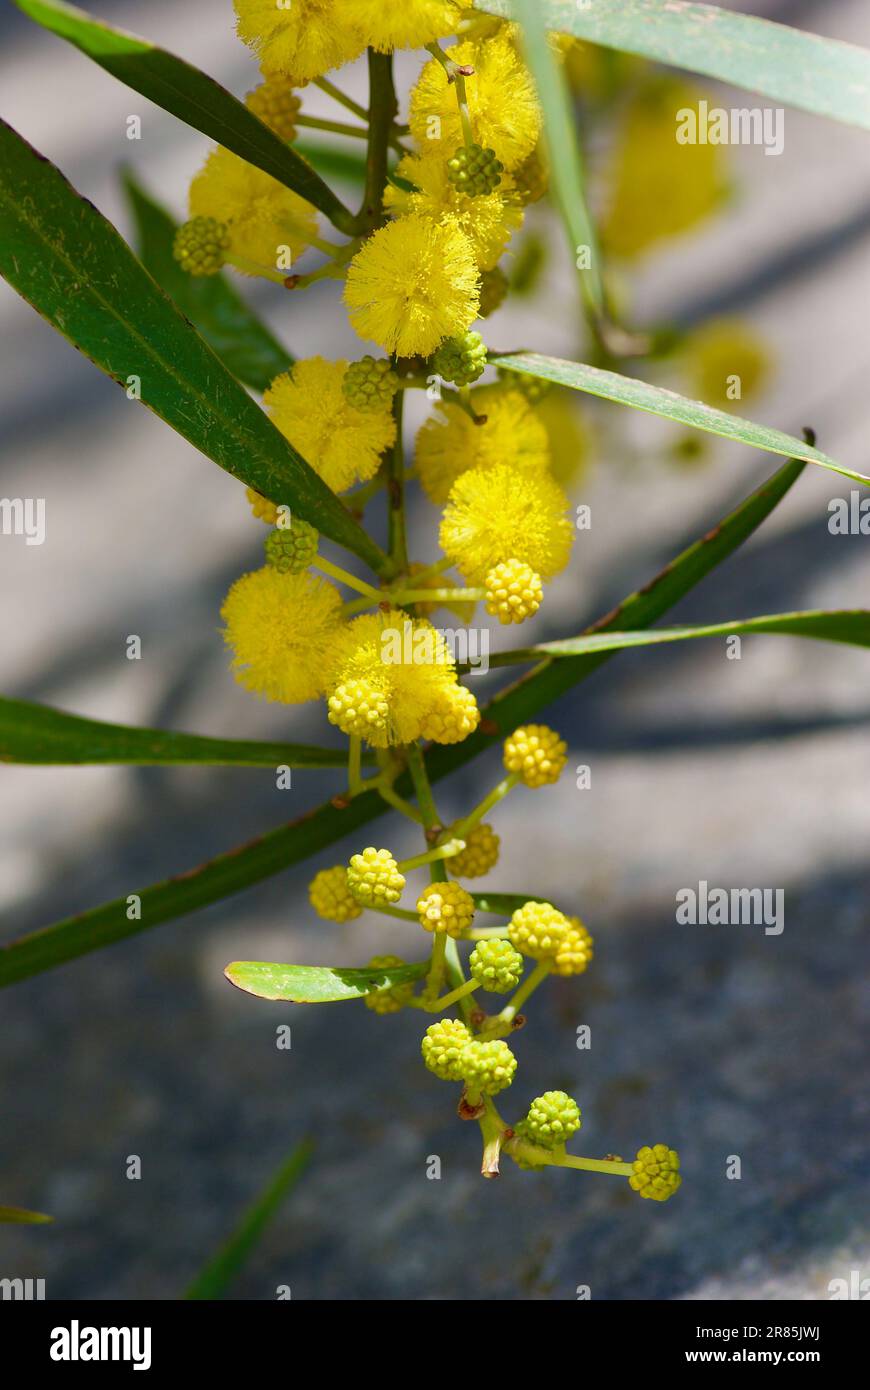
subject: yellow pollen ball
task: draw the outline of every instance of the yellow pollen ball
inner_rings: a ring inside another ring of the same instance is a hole
[[[439,533],[441,548],[471,584],[483,584],[492,568],[510,558],[525,563],[545,581],[562,571],[568,562],[574,532],[567,515],[568,501],[560,486],[546,474],[534,475],[519,473],[510,464],[499,464],[489,469],[473,468],[459,477],[452,487]]]
[[[190,216],[214,217],[226,225],[230,238],[229,253],[247,260],[264,269],[290,269],[289,260],[298,256],[305,250],[317,227],[316,212],[309,203],[265,173],[225,148],[219,148],[209,155],[203,168],[192,180],[189,193]]]
[[[361,338],[373,341],[386,351],[403,357],[419,355],[428,357],[445,338],[458,336],[469,328],[477,316],[479,304],[479,276],[472,244],[455,223],[439,223],[418,214],[411,214],[381,228],[366,240],[349,265],[344,295],[352,325]]]
[[[346,361],[329,362],[319,356],[295,362],[293,368],[273,380],[263,398],[275,425],[335,493],[344,491],[357,481],[368,481],[378,469],[383,452],[395,442],[396,427],[389,403],[373,409],[359,410],[349,402],[342,389],[348,365]]]
[[[422,487],[432,502],[444,504],[456,479],[471,469],[488,469],[500,464],[511,465],[515,470],[533,474],[546,472],[550,456],[547,430],[522,392],[494,384],[472,390],[470,399],[475,412],[486,420],[478,424],[460,407],[448,402],[439,404],[436,414],[426,421],[418,433],[415,448],[415,465]]]
[[[324,692],[334,645],[341,627],[341,597],[335,586],[309,573],[283,573],[269,565],[239,578],[230,588],[220,612],[225,622],[224,639],[234,654],[232,666],[236,679],[247,688],[274,702],[298,703],[313,699]]]

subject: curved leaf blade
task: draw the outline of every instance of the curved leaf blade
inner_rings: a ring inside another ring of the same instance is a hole
[[[0,948],[0,989],[212,903],[255,884],[355,832],[390,809],[375,792],[367,792],[344,804],[325,803],[311,814],[175,878],[139,891],[142,919],[129,921],[126,898],[117,899],[28,934]],[[806,465],[791,460],[702,538],[674,559],[652,581],[594,624],[590,631],[633,630],[649,626],[729,556],[759,527],[790,489]],[[484,710],[481,727],[463,743],[435,748],[426,759],[431,779],[437,781],[462,766],[594,672],[616,654],[608,650],[555,660],[549,657],[497,695]],[[398,779],[396,789],[405,796],[411,793],[410,778]]]
[[[222,1298],[244,1266],[266,1227],[307,1168],[314,1150],[314,1144],[306,1138],[297,1146],[277,1171],[256,1201],[244,1214],[238,1227],[199,1273],[183,1295],[186,1300],[214,1300]]]
[[[245,992],[266,1000],[299,1003],[321,1003],[363,998],[374,990],[410,983],[423,977],[429,969],[429,961],[408,965],[387,967],[375,970],[368,968],[334,968],[251,961],[236,961],[227,966],[224,973],[229,982]]]
[[[870,52],[855,45],[819,36],[761,18],[687,0],[595,0],[592,4],[578,5],[575,0],[536,0],[547,28],[727,82],[779,102],[870,130]],[[502,17],[522,18],[519,0],[477,0],[477,8]]]
[[[257,167],[313,204],[338,226],[348,230],[351,214],[310,165],[222,86],[195,67],[147,41],[113,27],[60,0],[14,0],[20,9],[39,25],[65,39],[124,84]]]
[[[0,762],[33,765],[79,765],[112,764],[117,765],[286,766],[311,769],[344,768],[347,762],[346,751],[289,743],[227,739],[147,728],[134,727],[92,720],[39,704],[0,696]]]
[[[591,634],[540,644],[533,647],[492,654],[489,661],[493,667],[539,660],[545,657],[566,657],[720,636],[759,634],[788,635],[870,648],[870,610],[809,611],[763,616],[745,620],[735,620],[714,624],[636,631],[625,631]]]
[[[771,453],[815,463],[861,484],[870,485],[870,478],[841,465],[816,448],[776,429],[751,422],[636,378],[627,377],[604,369],[533,353],[517,353],[505,355],[491,354],[489,359],[495,366],[501,366],[583,392]]]
[[[54,1218],[46,1214],[11,1206],[0,1206],[0,1224],[25,1224],[30,1225],[53,1223]]]
[[[123,185],[136,225],[139,258],[154,279],[196,328],[231,373],[255,391],[263,393],[274,378],[292,366],[293,359],[237,292],[226,273],[194,277],[182,270],[172,253],[174,238],[178,225],[163,208],[146,193],[129,171],[125,171]]]
[[[147,273],[115,229],[92,204],[78,195],[58,169],[0,120],[0,273],[48,322],[124,388],[130,377],[138,377],[142,402],[215,463],[277,503],[285,503],[331,539],[356,553],[378,571],[388,566],[387,558],[310,466],[276,428]]]
[[[590,270],[578,271],[584,297],[592,310],[601,317],[604,311],[604,294],[595,228],[588,207],[584,163],[578,139],[571,98],[565,77],[550,46],[538,0],[515,0],[516,16],[522,25],[524,54],[534,79],[544,118],[544,137],[548,151],[552,183],[567,235],[572,258],[577,256],[582,246],[590,252]]]

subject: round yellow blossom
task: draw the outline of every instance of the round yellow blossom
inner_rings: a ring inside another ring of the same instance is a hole
[[[344,727],[341,721],[352,702],[348,692],[362,682],[368,703],[377,713],[364,737],[375,747],[412,742],[422,736],[423,726],[438,707],[442,692],[458,689],[454,662],[443,636],[425,619],[412,619],[399,609],[359,616],[344,628],[334,647],[332,666],[327,686],[331,719]],[[387,704],[386,722],[380,724],[381,699]],[[360,723],[348,731],[364,732]]]
[[[624,115],[614,158],[614,174],[609,203],[601,225],[602,243],[610,253],[630,260],[662,241],[687,231],[719,209],[728,191],[724,147],[707,143],[679,144],[674,114],[682,108],[697,110],[703,92],[677,78],[656,76],[631,101]]]
[[[450,872],[460,878],[479,878],[488,873],[498,862],[500,839],[488,823],[480,823],[465,834],[466,848],[450,859]]]
[[[508,1045],[502,1039],[488,1040],[472,1039],[463,1050],[461,1059],[462,1073],[467,1083],[466,1094],[469,1098],[473,1096],[496,1094],[511,1084],[517,1067],[517,1061]]]
[[[378,1014],[388,1014],[398,1012],[410,1002],[414,991],[414,983],[410,983],[376,988],[364,996],[365,1006]],[[366,968],[379,972],[390,968],[403,966],[406,962],[394,955],[373,956],[369,961]]]
[[[678,1153],[662,1143],[651,1147],[647,1146],[640,1149],[633,1164],[633,1172],[628,1180],[631,1187],[642,1197],[664,1202],[679,1189],[682,1179],[679,1171],[680,1163]]]
[[[229,250],[231,255],[241,257],[265,269],[275,269],[283,248],[288,248],[294,259],[304,251],[317,226],[315,209],[309,203],[265,173],[225,148],[218,148],[209,155],[203,168],[192,180],[189,192],[189,207],[191,216],[215,217],[226,225],[230,239]]]
[[[441,151],[437,150],[419,155],[408,155],[401,160],[395,172],[415,186],[413,193],[389,183],[385,195],[385,206],[395,212],[420,214],[436,221],[452,222],[462,230],[471,244],[478,267],[483,271],[492,270],[500,259],[513,232],[522,227],[523,209],[504,197],[513,184],[509,176],[503,175],[498,191],[473,198],[457,189],[448,176],[448,167]]]
[[[250,505],[254,517],[271,526],[276,526],[279,517],[278,506],[260,494],[254,488],[246,487],[246,497]]]
[[[368,847],[360,854],[352,855],[347,871],[347,885],[354,898],[365,907],[376,907],[397,903],[405,886],[405,881],[390,850]]]
[[[275,0],[234,0],[239,37],[255,52],[265,75],[281,74],[299,85],[357,57],[365,46],[365,41],[349,14],[347,0],[292,0],[292,4],[279,6]]]
[[[475,911],[474,902],[470,894],[456,882],[431,882],[423,891],[417,901],[416,907],[422,927],[429,932],[444,933],[453,938],[458,938],[471,926]]]
[[[360,410],[349,402],[341,387],[349,364],[345,361],[328,362],[320,356],[295,362],[294,367],[273,380],[263,398],[274,423],[324,481],[336,492],[343,492],[355,482],[369,480],[378,469],[383,451],[395,442],[396,426],[389,404],[383,403],[377,408]]]
[[[513,913],[508,926],[508,938],[513,946],[525,955],[538,960],[549,960],[555,957],[571,930],[569,920],[549,903],[530,901]]]
[[[301,105],[301,99],[295,94],[292,83],[280,76],[273,76],[260,84],[246,95],[245,103],[249,110],[286,142],[292,142],[296,135],[296,121]]]
[[[487,575],[485,582],[487,611],[498,618],[501,624],[521,623],[536,613],[543,599],[543,588],[540,576],[534,572],[528,564],[512,559],[496,565]]]
[[[447,50],[448,57],[457,64],[473,66],[475,75],[467,77],[465,83],[473,135],[479,145],[492,148],[496,156],[508,171],[519,165],[536,146],[541,130],[541,112],[532,79],[508,33],[500,32],[482,42],[462,42]],[[455,90],[441,64],[433,58],[424,68],[411,96],[409,121],[412,133],[422,148],[438,146],[450,155],[464,142]]]
[[[345,865],[340,864],[330,868],[319,871],[309,885],[309,898],[312,906],[318,915],[325,920],[341,923],[355,919],[361,915],[362,909],[350,892],[347,881],[347,869]]]
[[[717,320],[705,325],[689,337],[684,348],[696,393],[704,403],[729,410],[739,410],[739,402],[756,394],[763,386],[769,371],[769,356],[764,346],[746,325],[736,320]]]
[[[232,667],[237,680],[247,688],[273,701],[297,703],[312,699],[323,693],[336,639],[341,627],[341,597],[335,586],[309,573],[283,573],[269,565],[238,578],[229,591],[220,612],[226,624],[224,638],[234,655]]]
[[[363,679],[344,682],[335,687],[328,700],[328,719],[345,733],[365,738],[369,743],[384,746],[380,741],[388,736],[389,709],[385,685]]]
[[[352,325],[360,336],[399,356],[429,356],[443,339],[460,335],[473,324],[479,308],[479,276],[472,243],[454,222],[441,223],[416,213],[384,226],[367,239],[349,265],[344,295]]]
[[[471,1041],[472,1035],[464,1023],[457,1019],[440,1019],[428,1027],[422,1041],[421,1049],[425,1066],[439,1078],[449,1081],[457,1081],[463,1078],[463,1055],[466,1047]]]
[[[533,788],[556,783],[567,761],[567,745],[554,730],[546,726],[531,724],[519,727],[505,740],[503,755],[504,766],[508,772],[518,773],[526,786]]]
[[[480,721],[480,712],[474,695],[465,687],[456,684],[441,688],[420,724],[420,737],[441,744],[451,744],[461,742],[475,731]]]
[[[440,547],[471,584],[482,584],[493,567],[510,558],[526,563],[546,581],[567,566],[574,532],[567,517],[567,498],[556,482],[546,474],[532,476],[506,463],[488,469],[474,468],[459,477],[451,490],[440,528]]]
[[[461,16],[461,7],[457,0],[359,0],[341,0],[343,16],[355,24],[365,43],[380,52],[389,52],[398,48],[416,48],[456,32]]]
[[[570,929],[559,946],[554,959],[553,972],[560,976],[570,976],[582,973],[586,970],[594,955],[593,940],[587,929],[577,917],[568,917]]]
[[[470,469],[490,468],[499,464],[510,464],[513,470],[525,473],[546,472],[550,459],[547,431],[523,393],[497,384],[473,389],[470,399],[475,411],[486,418],[484,423],[476,424],[464,409],[449,402],[440,402],[436,413],[424,423],[417,435],[414,462],[422,487],[432,502],[445,503],[455,480]]]

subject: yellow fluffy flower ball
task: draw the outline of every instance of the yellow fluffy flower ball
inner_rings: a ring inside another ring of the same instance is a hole
[[[717,210],[728,192],[724,147],[711,144],[679,144],[676,138],[678,110],[696,109],[704,93],[675,77],[654,78],[632,99],[624,115],[613,159],[613,174],[609,201],[601,227],[602,243],[610,253],[628,259],[639,256],[661,241],[690,230]]]
[[[314,699],[324,692],[334,646],[341,628],[341,596],[334,586],[309,572],[283,573],[269,565],[238,578],[229,591],[220,612],[225,624],[224,639],[233,653],[232,667],[238,682],[269,700],[292,704]]]
[[[459,190],[450,180],[443,151],[437,150],[425,154],[404,157],[397,167],[397,174],[415,186],[413,193],[388,183],[385,195],[385,207],[399,214],[417,213],[437,221],[452,222],[460,228],[471,243],[478,267],[483,271],[492,270],[500,259],[513,232],[521,227],[523,220],[522,208],[504,196],[513,186],[509,175],[504,175],[497,192],[473,198]]]
[[[299,85],[357,57],[365,46],[365,41],[350,14],[348,0],[293,0],[290,5],[278,5],[276,0],[234,0],[239,37],[255,52],[265,75],[281,74]]]
[[[348,365],[346,361],[328,362],[320,356],[295,362],[291,370],[277,377],[265,392],[264,401],[276,426],[334,492],[343,492],[355,482],[369,480],[377,472],[382,452],[395,442],[396,425],[388,403],[371,410],[359,410],[349,402],[341,388]]]
[[[352,325],[361,338],[375,342],[385,351],[402,356],[429,356],[445,338],[458,336],[469,328],[477,316],[479,304],[479,275],[472,245],[454,222],[440,223],[419,214],[411,214],[381,228],[366,240],[349,265],[344,295]]]
[[[335,646],[328,688],[329,719],[345,732],[360,734],[374,747],[413,742],[420,737],[439,738],[444,742],[456,741],[456,719],[463,717],[463,734],[471,732],[479,716],[474,698],[468,691],[459,696],[455,665],[445,639],[426,619],[412,619],[399,609],[359,616],[345,628]],[[444,709],[455,711],[452,722],[445,717]],[[473,708],[474,720],[465,705],[466,700]]]
[[[475,412],[486,418],[484,423],[477,424],[464,409],[449,402],[439,403],[436,413],[421,427],[416,440],[414,464],[422,486],[432,503],[446,502],[455,481],[470,469],[488,469],[500,464],[510,464],[514,470],[532,474],[546,472],[550,458],[547,430],[522,392],[497,385],[475,388],[470,397]]]
[[[294,258],[304,251],[317,226],[315,210],[309,203],[265,173],[225,148],[218,148],[209,155],[203,168],[193,179],[189,192],[190,216],[214,217],[226,225],[230,239],[229,254],[245,258],[263,268],[275,269],[282,247],[288,247]]]
[[[474,140],[482,146],[492,148],[507,171],[516,168],[536,146],[541,129],[541,112],[532,79],[508,33],[500,32],[482,42],[464,42],[446,50],[449,58],[459,64],[472,66],[475,74],[464,79]],[[412,133],[423,149],[431,142],[450,154],[464,142],[455,90],[441,64],[433,58],[424,68],[411,96],[409,121]]]
[[[570,922],[560,911],[548,903],[529,901],[513,913],[508,926],[508,938],[513,946],[523,954],[538,960],[553,959],[570,932]]]
[[[546,474],[533,475],[518,472],[511,464],[499,464],[489,469],[475,468],[463,474],[452,487],[440,527],[440,543],[443,551],[471,584],[484,584],[489,572],[507,558],[523,562],[546,581],[566,567],[574,534],[567,516],[567,497],[555,481]]]
[[[388,52],[398,48],[416,48],[455,32],[461,18],[461,6],[454,0],[342,0],[342,12],[344,17],[355,24],[365,43],[380,52]]]

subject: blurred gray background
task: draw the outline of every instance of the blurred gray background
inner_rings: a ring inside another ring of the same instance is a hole
[[[297,1138],[315,1136],[315,1160],[235,1289],[238,1297],[269,1300],[283,1283],[300,1299],[572,1299],[582,1283],[599,1299],[825,1299],[830,1278],[869,1275],[866,918],[870,824],[867,653],[759,636],[732,662],[719,641],[622,656],[546,714],[592,771],[592,790],[578,791],[569,775],[545,795],[518,791],[494,816],[506,852],[491,887],[549,893],[585,918],[598,950],[589,975],[543,989],[515,1046],[520,1070],[502,1109],[514,1118],[545,1088],[571,1090],[585,1114],[579,1150],[594,1156],[666,1140],[682,1152],[684,1187],[667,1206],[637,1201],[623,1181],[570,1172],[522,1173],[509,1164],[499,1183],[481,1181],[477,1129],[454,1120],[455,1092],[421,1070],[418,1013],[378,1019],[359,1005],[283,1010],[232,991],[221,971],[235,957],[360,964],[375,950],[414,951],[407,925],[366,918],[344,929],[317,921],[306,901],[309,875],[362,846],[348,843],[243,895],[3,993],[0,1200],[52,1212],[48,1229],[0,1228],[0,1276],[46,1277],[49,1298],[175,1298]],[[219,633],[218,604],[232,578],[258,562],[264,530],[248,516],[241,487],[123,395],[0,283],[2,495],[47,498],[47,543],[0,540],[0,661],[3,692],[101,718],[216,734],[331,740],[320,706],[291,711],[259,703],[231,681]],[[733,151],[739,195],[722,216],[648,259],[634,284],[634,320],[696,322],[711,313],[740,313],[769,344],[777,362],[770,389],[744,412],[794,433],[809,423],[835,458],[868,471],[870,135],[789,110],[783,156]],[[0,777],[0,904],[2,940],[186,869],[315,805],[340,787],[336,774],[301,772],[279,793],[271,771],[5,768]],[[679,469],[661,460],[674,431],[611,406],[595,412],[599,457],[574,497],[592,505],[593,523],[535,623],[533,640],[576,631],[653,572],[778,466],[774,458],[719,444],[707,466]],[[129,235],[116,172],[125,160],[178,216],[207,143],[6,7],[1,14],[3,115]],[[674,621],[709,621],[795,608],[868,604],[869,539],[828,534],[826,503],[851,491],[848,481],[810,468],[761,533],[675,611]],[[230,2],[92,3],[89,8],[188,57],[241,94],[256,82],[255,64],[233,35]],[[543,291],[492,319],[487,341],[577,356],[581,339],[557,227]],[[785,889],[787,926],[779,938],[752,927],[678,927],[673,895],[699,882]],[[289,300],[267,286],[252,299],[297,355],[359,353],[331,287]],[[760,4],[745,9],[870,46],[870,13],[861,0]],[[437,789],[444,818],[464,811],[499,775],[496,752]],[[393,817],[370,833],[402,854],[416,852],[414,828]],[[416,553],[434,558],[434,511],[421,506],[412,521]],[[292,1023],[292,1051],[276,1051],[275,1026]],[[127,115],[142,115],[142,142],[125,139]],[[592,1051],[575,1050],[578,1024],[592,1025]],[[125,660],[125,638],[141,635],[143,660]],[[142,1156],[142,1181],[125,1179],[127,1155]],[[741,1156],[742,1180],[725,1180],[727,1156]],[[315,92],[305,110],[341,117]],[[426,1180],[426,1159],[441,1156],[442,1180]],[[404,89],[420,65],[411,55],[400,63]]]

